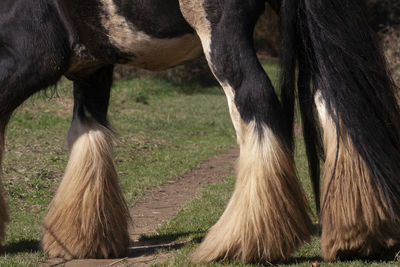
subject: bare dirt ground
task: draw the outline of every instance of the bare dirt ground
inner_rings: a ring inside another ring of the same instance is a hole
[[[178,248],[184,245],[183,243],[174,243],[158,240],[144,241],[140,239],[140,234],[147,234],[156,233],[157,229],[161,226],[163,222],[173,217],[182,205],[191,200],[204,186],[221,181],[228,176],[233,174],[234,167],[239,151],[236,147],[226,153],[214,156],[202,163],[199,167],[188,172],[178,179],[169,181],[161,186],[152,189],[145,192],[143,199],[131,208],[132,223],[130,233],[131,243],[126,258],[116,259],[98,260],[94,259],[65,261],[61,259],[52,259],[43,266],[89,267],[94,266],[145,266],[166,260],[168,257],[168,251]],[[164,249],[164,253],[159,251]]]

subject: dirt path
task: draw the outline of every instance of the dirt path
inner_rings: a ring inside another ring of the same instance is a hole
[[[205,186],[209,184],[219,182],[233,173],[235,162],[239,153],[237,148],[229,150],[227,153],[214,156],[201,164],[200,167],[186,173],[181,177],[154,188],[145,192],[143,199],[130,209],[133,222],[130,232],[131,243],[128,252],[127,257],[122,259],[100,260],[74,260],[66,262],[60,259],[52,259],[45,266],[57,266],[65,264],[64,266],[69,267],[112,266],[147,266],[153,263],[161,262],[167,259],[168,253],[157,253],[156,251],[163,248],[168,249],[180,247],[184,245],[180,243],[173,243],[162,241],[140,241],[140,235],[155,233],[162,223],[175,215],[179,208],[190,200]]]

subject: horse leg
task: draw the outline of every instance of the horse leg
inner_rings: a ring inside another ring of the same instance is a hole
[[[2,53],[3,58],[0,58],[0,168],[1,166],[4,151],[6,127],[13,111],[29,97],[36,92],[53,84],[61,77],[61,72],[67,63],[64,61],[65,55],[54,56],[55,64],[59,67],[55,70],[52,68],[41,68],[36,65],[36,66],[28,59],[18,59],[4,50],[2,52],[0,46],[0,54]],[[4,232],[5,224],[8,220],[7,207],[3,195],[3,190],[0,185],[0,242],[4,239],[5,230]],[[25,83],[20,83],[21,79]],[[15,63],[19,61],[19,65]]]
[[[324,168],[323,198],[321,205],[321,222],[322,226],[321,247],[324,260],[329,261],[341,259],[350,259],[355,257],[384,256],[394,250],[398,251],[397,247],[400,242],[400,219],[398,211],[392,214],[389,206],[384,198],[380,187],[373,178],[375,174],[371,172],[369,166],[356,148],[353,141],[343,123],[340,119],[338,126],[327,109],[326,103],[321,93],[317,91],[315,98],[321,124],[324,131],[324,144],[326,157]],[[387,180],[387,185],[394,189],[398,184],[398,180]],[[399,195],[391,197],[399,199]],[[377,127],[376,131],[381,131]],[[391,155],[395,157],[396,153]]]
[[[321,241],[322,257],[327,261],[363,257],[389,256],[393,259],[400,242],[400,110],[395,94],[396,90],[386,69],[386,64],[376,37],[370,28],[362,1],[349,1],[345,0],[327,1],[305,0],[301,1],[288,1],[287,12],[282,12],[282,19],[297,25],[295,29],[297,37],[291,40],[293,49],[298,50],[304,64],[300,65],[304,73],[309,73],[312,78],[313,87],[317,89],[315,96],[315,102],[324,134],[325,161],[320,220],[322,228]],[[292,12],[292,10],[302,10],[305,12]]]
[[[295,172],[293,155],[289,147],[289,134],[281,106],[270,81],[259,62],[253,46],[252,33],[256,21],[264,8],[264,1],[236,1],[181,0],[180,5],[184,16],[200,36],[206,57],[213,72],[225,91],[228,100],[229,108],[240,146],[240,155],[237,170],[237,177],[235,189],[226,209],[220,219],[209,231],[192,258],[193,262],[205,262],[221,259],[235,259],[245,262],[275,262],[287,259],[298,246],[310,239],[311,221],[308,214],[309,208]]]
[[[1,166],[4,147],[6,126],[14,110],[28,98],[35,93],[57,82],[67,67],[70,53],[69,44],[67,33],[57,14],[56,10],[52,3],[37,1],[11,1],[7,4],[13,8],[1,8],[0,33],[0,164]],[[4,228],[8,218],[6,203],[3,196],[3,191],[0,187],[0,242],[4,237]],[[14,15],[18,9],[18,16]],[[26,18],[37,18],[30,20]]]
[[[106,116],[112,79],[113,66],[106,66],[84,79],[74,82],[74,112],[73,119],[68,136],[68,141],[70,149],[70,158],[62,181],[52,202],[48,213],[44,220],[43,250],[51,257],[78,258],[84,258],[120,256],[125,252],[129,241],[128,224],[129,212],[119,185],[118,177],[113,158],[113,151],[112,133],[107,124]]]

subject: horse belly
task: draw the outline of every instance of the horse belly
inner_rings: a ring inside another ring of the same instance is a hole
[[[119,14],[116,6],[112,0],[102,0],[104,9],[104,15],[101,19],[102,26],[107,33],[110,43],[119,50],[124,53],[130,55],[128,64],[151,70],[160,70],[165,69],[195,58],[201,54],[202,50],[200,41],[196,33],[187,33],[176,36],[165,38],[154,37],[150,34],[140,30],[130,21],[125,17]]]
[[[169,39],[164,39],[152,38],[149,36],[145,36],[145,38],[133,36],[129,46],[124,45],[117,47],[125,52],[133,55],[128,63],[129,64],[137,67],[155,71],[164,69],[175,66],[183,62],[191,60],[197,57],[201,54],[202,50],[198,37],[194,34],[187,34],[183,36]]]

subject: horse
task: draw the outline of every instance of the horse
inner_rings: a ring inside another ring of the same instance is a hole
[[[192,262],[199,263],[227,259],[260,263],[285,261],[305,242],[310,241],[313,224],[308,203],[296,174],[293,153],[293,132],[294,102],[298,98],[303,124],[303,130],[313,187],[320,210],[322,257],[327,261],[374,255],[391,249],[400,243],[400,112],[395,96],[395,87],[386,69],[384,57],[373,33],[370,29],[362,1],[331,0],[90,0],[2,0],[0,8],[0,150],[3,155],[6,126],[14,110],[30,96],[54,84],[63,76],[73,81],[74,106],[71,125],[67,137],[70,154],[65,174],[43,221],[42,249],[49,257],[76,258],[98,258],[119,257],[125,253],[129,240],[128,230],[129,212],[120,188],[112,151],[113,143],[107,112],[115,64],[128,64],[149,70],[161,70],[195,58],[204,53],[211,70],[225,92],[240,151],[235,189],[224,213],[206,235],[192,257]],[[253,43],[253,29],[267,1],[279,12],[282,36],[282,85],[279,97],[259,61]],[[0,237],[4,237],[4,228],[8,218],[6,203],[2,192],[0,199]],[[319,159],[324,158],[323,186],[320,194]]]

